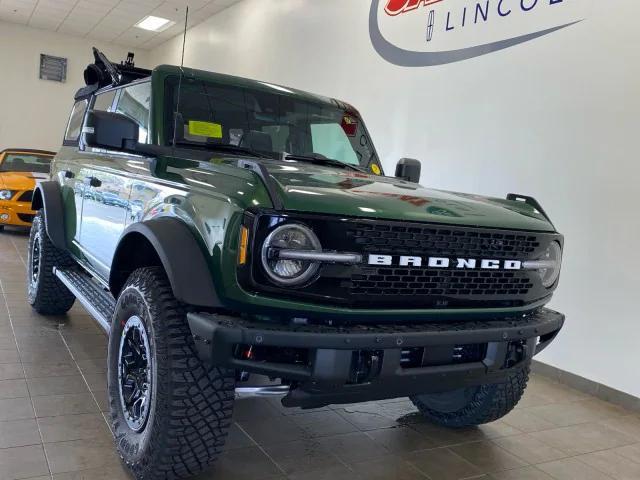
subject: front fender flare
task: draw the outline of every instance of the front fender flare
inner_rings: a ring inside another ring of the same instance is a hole
[[[190,305],[215,308],[221,306],[215,288],[207,259],[200,245],[191,230],[184,222],[172,217],[162,217],[133,224],[126,228],[121,237],[115,252],[110,274],[109,285],[112,294],[117,297],[126,281],[126,277],[122,275],[123,268],[127,266],[122,264],[123,260],[127,255],[127,249],[131,247],[130,238],[140,235],[149,242],[154,249],[166,273],[173,290],[174,296],[180,301]]]
[[[42,209],[44,212],[46,231],[51,241],[57,248],[67,250],[67,245],[65,231],[64,205],[63,204],[61,187],[56,181],[45,181],[38,184],[35,189],[32,201],[32,210],[36,211]]]

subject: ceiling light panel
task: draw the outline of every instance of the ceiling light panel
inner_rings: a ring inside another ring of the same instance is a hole
[[[168,19],[151,15],[148,15],[140,21],[135,25],[138,28],[149,31],[156,32],[160,32],[172,26],[175,22]]]
[[[173,36],[181,33],[184,26],[185,5],[189,3],[189,27],[193,27],[225,8],[241,0],[0,0],[0,20],[42,29],[103,41],[109,41],[131,47],[136,46],[147,49],[152,48],[168,40]],[[136,28],[136,22],[149,16],[159,17],[170,21],[162,26],[151,25],[152,31]]]

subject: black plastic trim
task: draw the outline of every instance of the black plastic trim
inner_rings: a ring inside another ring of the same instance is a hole
[[[193,333],[198,336],[197,342],[208,346],[209,353],[202,359],[218,364],[231,361],[224,346],[236,344],[258,344],[264,346],[272,346],[296,348],[316,348],[345,350],[366,349],[407,348],[440,345],[509,341],[526,339],[558,331],[564,324],[564,315],[546,308],[542,308],[526,316],[502,319],[475,321],[406,323],[366,324],[339,326],[315,325],[295,325],[252,321],[234,317],[203,313],[188,313],[188,320]]]
[[[111,326],[111,321],[115,308],[116,302],[114,298],[102,288],[101,284],[97,283],[93,278],[85,273],[80,269],[76,267],[65,269],[60,269],[56,267],[53,273],[58,277],[80,302],[96,321],[103,330],[108,334]]]
[[[175,297],[182,302],[190,305],[215,308],[222,306],[216,293],[211,273],[208,268],[209,261],[205,256],[200,245],[187,224],[175,218],[169,217],[161,217],[155,219],[130,225],[123,233],[115,252],[110,274],[109,286],[112,293],[116,298],[125,283],[129,271],[126,264],[127,252],[133,240],[135,246],[135,236],[140,235],[146,239],[153,247],[159,258],[171,284]]]
[[[272,178],[266,166],[257,161],[243,159],[238,161],[238,167],[251,170],[257,174],[262,180],[275,210],[280,211],[284,210],[284,203],[275,186]]]
[[[564,314],[543,308],[528,315],[506,319],[463,322],[336,326],[320,325],[295,325],[252,321],[233,317],[201,313],[189,313],[187,317],[199,357],[210,366],[221,366],[283,379],[287,382],[294,382],[294,386],[283,402],[284,406],[310,408],[335,403],[348,403],[450,390],[471,385],[480,385],[504,380],[510,371],[524,366],[557,335],[564,323]],[[410,368],[401,368],[402,349],[466,344],[487,344],[484,360],[467,363]],[[254,361],[237,357],[234,352],[237,345],[301,349],[309,349],[309,364],[295,364]],[[357,384],[349,383],[353,352],[375,352],[379,356],[381,368],[369,381]],[[516,363],[511,362],[514,345],[521,351]]]
[[[507,200],[512,201],[523,201],[534,208],[544,216],[547,221],[553,226],[553,224],[549,216],[545,211],[541,205],[534,197],[518,194],[512,193],[507,194]]]
[[[32,210],[36,211],[40,209],[44,211],[46,231],[53,244],[58,248],[67,250],[67,245],[65,233],[65,225],[64,208],[60,185],[54,181],[45,181],[38,184],[35,188],[32,203]]]

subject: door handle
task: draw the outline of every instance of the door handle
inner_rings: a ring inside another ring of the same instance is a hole
[[[102,181],[95,177],[85,177],[84,179],[84,183],[92,187],[99,187],[102,185]]]

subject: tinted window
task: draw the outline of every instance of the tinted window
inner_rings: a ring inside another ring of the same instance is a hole
[[[135,121],[139,126],[139,143],[148,143],[148,133],[150,118],[151,88],[151,84],[147,82],[127,87],[122,89],[117,104],[115,111],[125,115]]]
[[[70,117],[65,136],[65,141],[69,141],[74,142],[78,140],[80,134],[85,113],[86,112],[88,103],[87,100],[83,100],[76,103],[73,108]]]
[[[361,119],[357,113],[347,106],[298,94],[286,88],[267,84],[263,87],[220,84],[206,81],[185,78],[182,83],[178,118],[174,118],[178,94],[178,78],[171,77],[166,81],[165,128],[165,144],[172,144],[174,123],[178,125],[176,140],[180,144],[206,147],[212,144],[227,144],[243,146],[275,158],[288,154],[308,155],[316,153],[346,163],[367,167],[373,163],[379,164],[375,151]]]
[[[50,169],[51,157],[47,156],[27,153],[23,154],[16,154],[10,153],[5,156],[3,161],[0,165],[0,171],[9,172],[28,172],[49,173]]]

